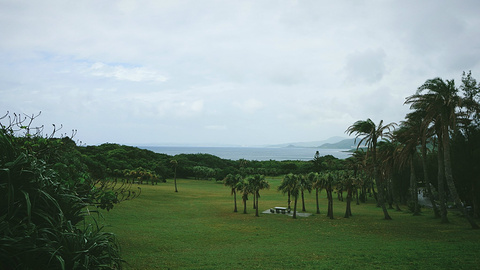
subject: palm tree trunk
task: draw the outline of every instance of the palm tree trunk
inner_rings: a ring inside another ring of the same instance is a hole
[[[358,188],[355,188],[356,200],[356,205],[360,205],[359,198]]]
[[[327,215],[330,219],[332,219],[334,218],[333,213],[333,191],[330,185],[327,189],[328,206]]]
[[[444,178],[445,171],[444,166],[443,151],[444,153],[443,149],[442,140],[438,143],[437,159],[438,167],[437,181],[438,185],[439,201],[440,209],[441,223],[449,223],[448,216],[447,217],[446,198],[445,185],[444,181],[445,177]],[[441,134],[440,136],[439,134],[439,139],[441,140]]]
[[[254,191],[253,196],[253,209],[256,209],[256,195]]]
[[[236,197],[236,193],[235,189],[233,189],[234,201],[234,212],[237,212],[237,206]]]
[[[472,229],[480,229],[480,227],[476,224],[474,220],[467,212],[461,201],[454,183],[451,164],[450,149],[450,145],[448,133],[448,126],[445,122],[442,128],[443,128],[443,133],[442,131],[443,139],[444,155],[445,177],[451,195],[458,209],[465,217],[472,227]]]
[[[479,218],[480,216],[480,202],[477,195],[477,187],[478,179],[477,182],[473,182],[472,185],[472,196],[473,212],[473,216]]]
[[[347,189],[347,200],[346,207],[345,218],[350,218],[348,217],[352,216],[351,211],[352,192],[351,188],[349,186]]]
[[[175,165],[174,176],[175,193],[176,192],[178,192],[177,185],[176,169],[177,169]]]
[[[320,214],[319,203],[319,190],[317,187],[316,192],[316,209],[317,209],[316,213],[319,214]]]
[[[295,197],[294,202],[294,203],[293,218],[296,219],[296,212],[297,206],[297,202],[298,194],[297,196],[293,196]]]
[[[413,205],[413,215],[420,215],[419,207],[418,202],[418,192],[416,176],[415,172],[414,161],[414,154],[412,154],[410,158],[410,184],[411,194],[411,198]]]
[[[304,192],[302,189],[301,193],[302,201],[302,211],[305,212],[306,211],[305,206],[304,196]]]
[[[377,204],[377,207],[380,207],[380,204],[378,199],[377,192],[376,193],[373,181],[371,187],[372,192],[370,193],[373,193],[373,196]],[[378,183],[377,186],[377,190],[379,189],[378,187]]]
[[[360,200],[362,203],[366,203],[367,199],[365,198],[367,197],[366,194],[366,186],[364,185],[362,185],[361,190],[360,196]]]
[[[430,180],[428,175],[427,160],[427,151],[426,144],[425,140],[422,140],[422,163],[424,179],[426,187],[427,196],[429,199],[433,209],[435,218],[440,218],[440,214],[436,204],[434,200],[434,197],[431,188]]]
[[[394,209],[393,204],[394,203],[393,188],[392,179],[389,177],[387,185],[387,194],[388,202],[389,206],[388,209]]]
[[[244,209],[243,213],[246,214],[247,214],[247,201],[246,203],[247,199],[247,197],[246,199],[244,195],[243,198]]]
[[[259,194],[257,190],[255,198],[256,200],[256,216],[259,217],[259,212],[258,208],[259,210],[258,203]]]
[[[291,209],[291,195],[289,190],[288,192],[288,202],[287,200],[288,205],[288,209]]]

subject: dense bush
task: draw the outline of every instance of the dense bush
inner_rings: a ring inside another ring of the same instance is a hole
[[[102,232],[102,228],[96,225],[88,224],[85,220],[85,208],[94,204],[100,193],[95,190],[84,167],[75,151],[64,151],[74,146],[68,138],[57,139],[26,135],[22,137],[15,136],[11,127],[0,126],[0,209],[0,269],[120,269],[122,261],[118,253],[118,247],[114,234]]]

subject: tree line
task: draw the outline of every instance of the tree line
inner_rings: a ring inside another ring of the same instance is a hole
[[[447,202],[452,202],[454,207],[465,217],[473,229],[479,228],[475,221],[479,216],[480,211],[479,196],[479,182],[478,168],[480,144],[478,137],[480,133],[480,86],[472,76],[470,72],[463,72],[461,84],[458,88],[453,80],[445,80],[438,78],[430,79],[420,86],[414,94],[406,98],[405,104],[410,106],[411,110],[399,124],[393,123],[385,124],[381,120],[377,125],[370,119],[357,121],[347,129],[347,134],[354,134],[368,145],[366,161],[365,165],[370,167],[370,172],[375,180],[378,192],[379,203],[383,210],[385,219],[391,219],[385,206],[385,200],[398,201],[398,195],[395,191],[396,182],[402,181],[398,172],[403,168],[409,171],[408,177],[410,205],[415,215],[419,215],[418,196],[418,183],[422,185],[425,194],[430,201],[433,208],[435,217],[440,218],[442,223],[448,223]],[[421,168],[419,173],[417,167]]]
[[[346,129],[347,134],[356,136],[358,147],[351,157],[344,160],[320,157],[317,152],[312,160],[301,165],[303,171],[293,166],[284,176],[279,188],[281,192],[288,195],[288,209],[294,197],[294,218],[296,213],[298,195],[302,198],[302,210],[305,211],[303,196],[305,191],[316,190],[318,214],[318,192],[322,189],[326,190],[328,202],[327,215],[333,219],[333,192],[337,193],[339,199],[343,199],[343,192],[347,192],[347,207],[345,217],[351,216],[351,201],[355,196],[358,203],[366,201],[367,193],[374,197],[386,220],[390,220],[389,209],[401,210],[401,205],[405,205],[415,215],[420,215],[419,193],[423,194],[430,202],[435,218],[439,218],[442,223],[448,223],[448,208],[456,208],[466,219],[474,230],[479,228],[475,220],[480,218],[480,140],[480,84],[472,77],[471,72],[464,72],[458,88],[453,80],[430,79],[420,86],[414,94],[406,98],[405,103],[411,110],[400,123],[385,123],[381,119],[377,125],[372,119],[358,120]],[[229,186],[233,195],[239,190],[242,194],[242,199],[251,193],[245,187],[250,181],[239,175],[229,174],[224,180],[225,185]]]

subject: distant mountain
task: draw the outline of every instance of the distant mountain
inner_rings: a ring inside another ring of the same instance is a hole
[[[346,138],[338,136],[337,136],[324,140],[320,141],[302,142],[296,142],[280,144],[272,145],[268,145],[267,147],[287,147],[306,148],[318,148],[323,145],[326,144],[335,144],[340,142],[346,139]],[[343,149],[341,148],[335,148],[338,149]]]
[[[326,143],[319,146],[320,149],[352,149],[357,148],[357,145],[354,138],[350,139],[345,139],[339,142],[335,143]]]
[[[265,147],[292,148],[307,148],[328,149],[356,149],[358,141],[355,144],[355,139],[351,138],[347,139],[343,137],[336,136],[322,141],[303,142],[287,143],[283,144],[271,145]]]

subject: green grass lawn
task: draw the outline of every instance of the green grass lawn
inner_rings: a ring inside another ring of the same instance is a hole
[[[143,185],[141,197],[123,202],[109,212],[103,212],[106,230],[117,234],[122,250],[122,256],[127,262],[126,269],[480,269],[480,231],[471,230],[469,224],[454,212],[449,212],[450,224],[440,224],[428,209],[423,209],[422,216],[412,216],[411,213],[390,211],[393,221],[384,221],[381,209],[376,207],[371,198],[368,204],[356,205],[352,203],[352,217],[348,219],[343,218],[346,203],[334,200],[335,219],[331,220],[326,217],[326,200],[324,191],[321,195],[321,215],[294,218],[284,215],[261,214],[257,218],[252,207],[253,200],[248,200],[248,214],[244,214],[240,196],[237,196],[239,213],[233,213],[233,200],[229,188],[213,181],[178,180],[179,193],[175,193],[172,181],[156,186]],[[276,191],[281,179],[267,179],[271,186],[270,190],[261,191],[259,206],[261,211],[277,206],[286,206],[287,197]],[[306,193],[306,212],[315,213],[315,195]]]

